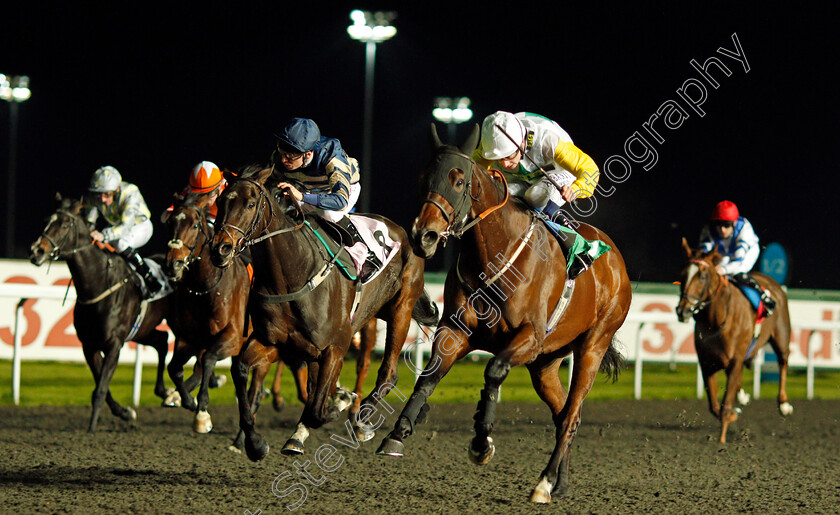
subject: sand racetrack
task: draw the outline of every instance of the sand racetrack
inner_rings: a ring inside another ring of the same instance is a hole
[[[300,501],[297,513],[711,513],[837,513],[840,508],[840,401],[794,401],[795,413],[787,420],[778,415],[773,399],[752,402],[730,430],[728,445],[717,444],[718,425],[701,401],[587,401],[571,458],[571,497],[554,498],[549,506],[530,504],[528,498],[553,446],[554,434],[547,408],[541,404],[500,403],[494,435],[497,451],[491,463],[480,468],[468,462],[466,448],[472,433],[474,405],[433,404],[428,421],[407,441],[404,459],[375,456],[374,452],[386,431],[354,450],[329,437],[346,436],[342,418],[313,433],[304,456],[293,459],[278,452],[292,432],[301,408],[293,405],[278,413],[263,405],[257,425],[273,449],[260,464],[226,450],[236,429],[235,406],[210,406],[216,427],[210,435],[192,434],[190,413],[182,409],[140,408],[136,426],[129,425],[104,412],[97,434],[86,433],[88,407],[0,407],[0,513],[286,513],[286,506]],[[316,450],[329,443],[337,449],[328,461],[332,470],[325,473],[313,463]],[[309,472],[317,487],[296,474],[296,464]],[[395,414],[388,416],[386,426],[391,429]]]

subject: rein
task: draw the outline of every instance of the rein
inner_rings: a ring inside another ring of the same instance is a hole
[[[167,246],[171,249],[179,249],[185,247],[190,251],[187,259],[184,264],[184,267],[187,271],[192,264],[202,260],[201,254],[212,239],[212,234],[209,230],[209,224],[205,215],[204,211],[191,204],[183,204],[179,207],[189,208],[197,213],[201,222],[199,224],[199,231],[204,238],[200,248],[197,240],[192,247],[187,245],[179,238],[174,238],[168,242]],[[190,295],[199,296],[207,295],[217,288],[223,279],[227,269],[220,269],[218,278],[214,284],[204,291],[194,290],[185,285],[181,285],[181,289]]]
[[[710,284],[706,285],[700,296],[688,294],[684,289],[681,295],[681,299],[687,299],[693,315],[709,306],[713,300],[717,297],[721,289],[729,282],[727,277],[719,274],[715,271],[715,274],[719,276],[720,280],[715,290],[710,292]],[[702,270],[707,268],[711,269],[710,264],[704,260],[692,259],[689,263],[696,264]],[[730,302],[726,302],[726,310],[721,327],[726,323],[730,307]],[[731,290],[728,290],[730,295],[731,299]]]

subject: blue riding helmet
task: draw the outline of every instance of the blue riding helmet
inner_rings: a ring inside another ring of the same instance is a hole
[[[310,151],[314,149],[321,136],[318,126],[313,120],[305,118],[294,118],[287,123],[278,136],[278,148],[282,149],[285,148],[292,149],[302,153]]]

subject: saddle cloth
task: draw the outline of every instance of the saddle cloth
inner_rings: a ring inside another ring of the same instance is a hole
[[[739,283],[735,283],[739,290],[743,293],[750,303],[757,316],[757,324],[765,318],[766,319],[767,311],[761,299],[760,293],[754,289],[748,286]]]
[[[346,248],[351,256],[359,272],[366,261],[369,250],[383,265],[366,282],[372,281],[386,266],[400,248],[400,243],[391,239],[387,226],[381,221],[361,215],[352,214],[348,217],[365,243],[357,242],[353,245]]]
[[[588,254],[593,261],[611,249],[609,245],[599,240],[588,240],[575,231],[561,224],[540,217],[551,232],[559,239],[561,231],[575,236],[575,241],[570,247],[568,254],[566,257],[567,265],[567,269],[570,267],[574,257],[578,255]]]

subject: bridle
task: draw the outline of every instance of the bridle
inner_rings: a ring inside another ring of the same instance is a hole
[[[711,287],[711,280],[712,266],[706,261],[698,259],[691,259],[688,266],[696,265],[701,277],[706,277],[705,281],[705,285],[699,296],[688,293],[687,288],[694,278],[697,271],[689,270],[687,277],[680,296],[680,304],[684,301],[688,304],[689,311],[692,316],[709,306],[727,281],[726,276],[721,276],[717,286],[712,292]],[[727,315],[729,307],[727,302]]]
[[[90,247],[86,244],[78,245],[78,237],[76,227],[78,216],[71,212],[65,209],[58,209],[52,216],[50,221],[39,236],[49,242],[52,247],[51,251],[48,255],[49,261],[55,261],[63,257],[71,256]],[[57,242],[49,236],[48,231],[53,224],[59,220],[58,214],[64,215],[70,219],[70,227]],[[72,232],[73,236],[73,247],[68,251],[62,252],[62,247],[67,241]]]
[[[250,183],[256,187],[259,193],[258,205],[253,218],[246,230],[233,224],[225,223],[219,228],[234,244],[234,257],[242,252],[246,247],[251,246],[277,235],[299,230],[305,226],[305,219],[302,208],[298,202],[294,201],[295,206],[301,216],[301,223],[295,226],[264,233],[271,225],[275,216],[274,205],[270,200],[267,188],[261,183],[251,178],[238,178],[236,182],[243,181]],[[269,217],[262,230],[263,234],[253,237],[264,215],[262,214],[267,207],[269,211]],[[240,239],[233,238],[232,229],[241,235]]]
[[[191,204],[184,204],[177,207],[190,209],[197,213],[200,221],[198,225],[199,231],[204,238],[199,249],[198,237],[192,246],[185,244],[183,240],[177,237],[170,240],[167,244],[168,248],[178,250],[184,248],[189,249],[189,254],[185,260],[184,268],[189,270],[189,266],[195,262],[201,260],[201,253],[206,246],[211,241],[213,236],[209,229],[209,225],[206,218],[204,211]],[[174,212],[169,216],[174,216]]]
[[[442,149],[436,157],[435,172],[430,178],[428,192],[422,203],[430,203],[438,208],[447,224],[446,229],[439,235],[444,242],[450,235],[458,239],[469,229],[478,223],[491,213],[505,205],[509,198],[509,189],[502,173],[492,169],[485,171],[491,178],[499,181],[504,189],[504,198],[500,204],[490,207],[471,220],[467,222],[472,206],[472,202],[477,200],[481,191],[479,182],[479,191],[473,196],[472,181],[475,168],[484,171],[472,158],[454,148],[447,147]],[[448,179],[448,173],[453,169],[458,169],[464,172],[465,187],[460,194],[454,190]],[[433,198],[433,194],[440,196],[447,201],[452,208],[452,212],[447,212],[444,206]]]

